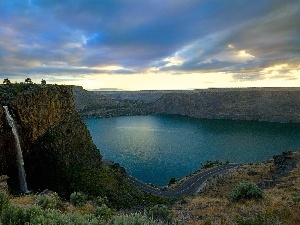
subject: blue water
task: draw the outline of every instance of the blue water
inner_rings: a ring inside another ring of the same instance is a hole
[[[201,164],[209,160],[219,160],[225,162],[226,160],[237,163],[260,162],[270,159],[274,155],[290,150],[295,151],[300,151],[300,124],[288,124],[248,121],[210,120],[190,118],[183,116],[173,116],[137,116],[119,117],[100,119],[102,118],[89,118],[84,120],[92,136],[94,142],[99,149],[104,158],[116,162],[125,167],[127,172],[132,175],[145,182],[161,186],[166,185],[171,177],[180,178],[200,168]]]

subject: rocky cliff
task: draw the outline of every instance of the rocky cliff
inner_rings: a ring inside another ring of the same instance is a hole
[[[178,92],[166,93],[155,103],[156,113],[163,114],[175,114],[186,115],[197,118],[216,119],[249,120],[254,120],[274,122],[287,122],[300,123],[300,88],[242,88],[240,89],[213,89]]]
[[[208,89],[185,91],[145,91],[127,92],[123,91],[115,92],[99,92],[86,91],[81,88],[76,88],[75,93],[76,110],[84,117],[105,117],[129,115],[173,114],[185,115],[197,118],[216,119],[247,120],[253,120],[273,122],[285,122],[300,123],[300,88],[256,88]]]
[[[106,196],[109,200],[109,205],[118,208],[123,208],[138,204],[148,204],[152,199],[135,188],[128,182],[126,172],[119,164],[113,164],[109,166],[103,165],[101,155],[99,151],[93,143],[89,132],[82,119],[78,114],[75,108],[73,97],[73,86],[44,85],[26,84],[14,84],[10,85],[0,85],[0,175],[9,175],[8,184],[11,190],[19,189],[19,182],[15,140],[11,128],[6,120],[5,112],[2,106],[7,106],[18,127],[19,137],[24,159],[27,182],[29,190],[37,191],[45,189],[49,189],[57,192],[64,197],[69,197],[72,192],[77,191],[83,192],[91,197],[102,196]]]
[[[12,131],[6,120],[4,111],[2,105],[7,105],[17,124],[22,149],[29,188],[34,189],[51,188],[63,192],[68,192],[70,189],[70,184],[75,181],[70,181],[70,170],[77,168],[81,169],[101,166],[101,156],[98,150],[93,143],[90,135],[87,129],[75,110],[71,86],[66,86],[16,85],[17,86],[1,85],[1,92],[0,99],[1,103],[0,112],[0,158],[1,162],[0,169],[0,174],[5,174],[10,177],[9,182],[10,186],[16,188],[18,181],[16,162],[15,143]]]

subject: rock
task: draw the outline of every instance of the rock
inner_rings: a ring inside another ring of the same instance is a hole
[[[278,183],[279,185],[279,181],[273,180],[268,180],[261,182],[256,185],[261,189],[267,189],[275,187]]]
[[[300,168],[300,153],[298,152],[293,152],[289,151],[287,152],[283,152],[283,154],[279,155],[273,157],[274,160],[275,170],[274,178],[277,179],[288,174],[292,169],[296,168]]]

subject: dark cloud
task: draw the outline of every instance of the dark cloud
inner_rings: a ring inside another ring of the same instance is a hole
[[[244,72],[246,79],[262,78],[247,74],[254,74],[266,67],[284,63],[294,67],[300,64],[300,11],[299,0],[263,0],[259,1],[239,0],[228,1],[218,0],[189,0],[144,1],[134,0],[130,1],[124,0],[68,0],[64,1],[56,0],[2,0],[0,4],[0,76],[7,74],[14,75],[23,73],[60,74],[72,73],[77,74],[85,73],[90,74],[104,73],[94,67],[109,65],[118,65],[124,69],[103,72],[121,74],[128,74],[145,71],[150,67],[155,67],[161,71],[169,71],[182,73],[194,71],[203,72],[219,71],[237,74],[234,79],[242,79]],[[171,60],[166,59],[175,56],[182,60],[182,63],[173,65]],[[239,56],[240,50],[245,52],[243,57]]]

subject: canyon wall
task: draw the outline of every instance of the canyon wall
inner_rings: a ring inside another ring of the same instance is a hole
[[[237,88],[227,89],[223,88],[217,89],[209,89],[185,91],[186,90],[176,91],[142,91],[130,92],[122,91],[112,92],[86,91],[80,87],[76,87],[75,96],[76,110],[84,117],[105,117],[131,115],[177,114],[180,115],[185,115],[197,118],[214,119],[247,120],[253,120],[275,122],[285,122],[300,123],[300,88]]]
[[[76,109],[79,114],[83,117],[97,117],[101,118],[110,117],[123,116],[146,115],[153,114],[153,104],[144,100],[144,98],[141,99],[140,93],[138,96],[135,94],[140,92],[134,92],[133,96],[130,95],[131,92],[111,92],[105,91],[101,92],[97,91],[86,91],[81,87],[75,86],[73,90],[74,94],[74,98],[76,103]],[[148,96],[148,93],[145,94]]]
[[[213,89],[166,93],[155,103],[155,112],[158,114],[176,114],[185,115],[197,118],[216,119],[247,120],[253,120],[275,122],[285,122],[300,123],[300,88],[242,88],[240,89]]]

